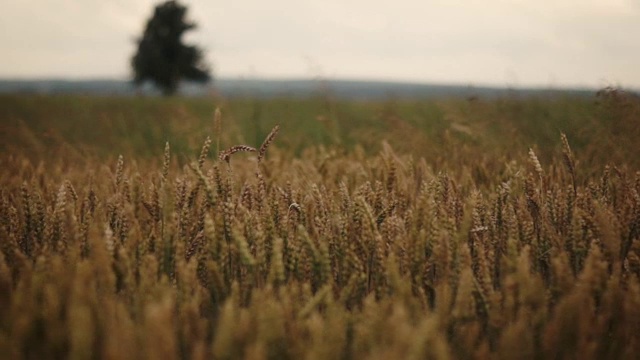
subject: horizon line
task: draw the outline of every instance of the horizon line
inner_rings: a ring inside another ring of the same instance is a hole
[[[582,84],[506,84],[502,85],[494,84],[453,81],[449,82],[437,81],[430,81],[376,78],[350,77],[320,77],[286,76],[276,77],[253,75],[246,76],[241,75],[237,76],[228,76],[214,77],[212,82],[214,87],[217,81],[246,81],[269,82],[275,83],[282,82],[342,82],[401,85],[418,86],[463,87],[481,89],[521,89],[544,90],[582,90],[586,91],[602,89],[608,87],[620,88],[635,91],[639,91],[640,87],[631,87],[611,84],[603,86],[593,86]],[[46,76],[38,77],[6,77],[0,76],[0,82],[45,82],[50,81],[76,83],[101,82],[121,82],[119,83],[132,82],[129,78],[103,76],[85,77]],[[196,82],[184,81],[193,85]]]

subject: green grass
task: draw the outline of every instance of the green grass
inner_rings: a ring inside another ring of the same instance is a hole
[[[582,154],[580,161],[587,168],[619,164],[639,169],[640,158],[635,141],[640,135],[640,127],[633,125],[638,117],[638,102],[602,96],[598,98],[510,98],[477,101],[453,100],[362,102],[333,101],[329,98],[252,100],[133,98],[99,98],[66,96],[50,97],[5,95],[0,98],[0,117],[2,121],[0,136],[0,149],[6,153],[19,152],[35,162],[44,160],[51,154],[112,159],[119,154],[148,158],[157,155],[168,140],[183,165],[196,153],[206,136],[219,136],[213,133],[213,111],[218,106],[224,111],[222,144],[228,146],[239,143],[257,146],[275,124],[281,124],[284,135],[277,146],[288,153],[299,157],[305,149],[321,146],[340,152],[349,152],[360,146],[369,155],[378,153],[384,140],[397,151],[425,158],[428,163],[439,169],[454,170],[455,165],[474,165],[473,156],[481,153],[503,163],[524,157],[529,147],[534,148],[543,163],[548,163],[559,151],[557,139],[561,132],[567,134],[574,149]]]

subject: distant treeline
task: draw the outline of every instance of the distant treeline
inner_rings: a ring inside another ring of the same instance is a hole
[[[202,96],[213,94],[236,98],[240,97],[259,98],[290,97],[304,98],[315,96],[329,96],[342,99],[369,100],[392,98],[442,98],[449,97],[474,99],[481,98],[492,98],[508,96],[555,96],[559,95],[582,96],[591,96],[595,94],[595,89],[528,88],[484,87],[438,84],[425,84],[375,81],[335,80],[272,80],[250,79],[218,79],[211,85],[188,83],[181,84],[180,95],[191,96]],[[114,80],[0,80],[0,93],[78,94],[131,96],[138,95],[160,95],[159,91],[150,86],[136,88],[130,81]]]

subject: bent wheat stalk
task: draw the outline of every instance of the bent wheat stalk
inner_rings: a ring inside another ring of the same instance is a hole
[[[230,160],[230,156],[238,152],[254,152],[258,151],[254,148],[250,146],[246,145],[235,145],[228,149],[221,152],[220,151],[219,158],[221,160],[225,160],[228,164]]]

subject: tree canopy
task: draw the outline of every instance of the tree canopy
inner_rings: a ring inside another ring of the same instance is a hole
[[[148,20],[142,37],[137,40],[138,48],[131,61],[134,75],[134,81],[136,85],[140,85],[146,81],[151,81],[167,95],[173,94],[177,91],[180,81],[184,79],[200,82],[208,82],[211,78],[209,67],[204,63],[203,52],[200,48],[194,45],[187,45],[182,42],[182,36],[185,32],[196,28],[196,23],[186,21],[187,8],[176,1],[167,1],[156,6],[152,17]]]

